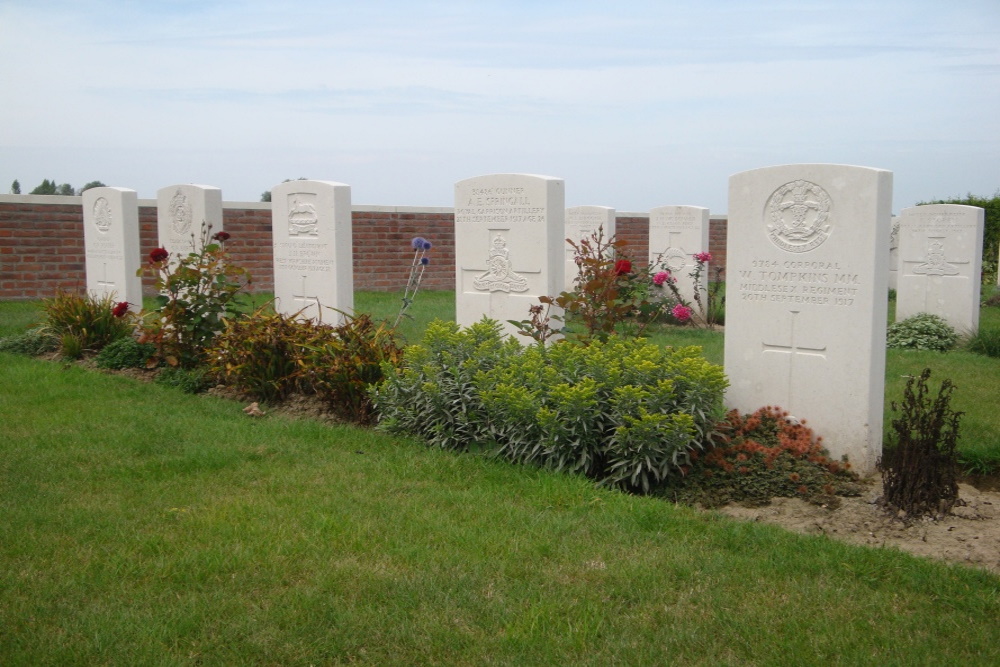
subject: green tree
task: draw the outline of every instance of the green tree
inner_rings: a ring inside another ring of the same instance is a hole
[[[11,185],[11,194],[20,195],[21,193],[21,187],[19,182],[16,178]]]
[[[55,194],[63,196],[72,196],[76,194],[74,189],[69,183],[64,183],[58,186],[57,186]]]
[[[260,199],[261,202],[272,202],[271,194],[271,190],[266,190],[268,191],[263,192]],[[305,177],[300,177],[295,180],[309,180]],[[286,179],[282,182],[289,182],[294,179]]]
[[[56,194],[56,185],[54,181],[49,181],[49,179],[44,179],[42,183],[31,191],[30,194],[35,195],[52,195]]]
[[[98,180],[97,180],[86,183],[79,191],[79,194],[81,194],[85,191],[92,188],[99,187],[106,187],[106,184]]]

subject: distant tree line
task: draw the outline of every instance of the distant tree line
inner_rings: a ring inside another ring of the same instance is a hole
[[[53,195],[70,196],[79,195],[90,188],[99,187],[107,187],[102,181],[92,181],[82,186],[79,190],[75,190],[69,183],[57,184],[55,180],[44,179],[43,182],[27,194],[34,195]],[[21,186],[19,180],[15,179],[11,185],[10,194],[18,195],[22,193]]]

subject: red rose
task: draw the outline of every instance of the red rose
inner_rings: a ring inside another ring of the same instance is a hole
[[[169,256],[169,252],[164,248],[156,248],[152,250],[149,256],[151,262],[156,263],[166,260]]]
[[[615,275],[622,275],[631,273],[632,269],[631,261],[625,260],[618,260],[615,264]]]
[[[231,238],[231,236],[228,232],[224,231],[220,231],[213,235],[213,239],[220,242],[224,242]]]
[[[128,311],[129,305],[127,301],[122,301],[124,302],[120,302],[113,308],[112,313],[114,317],[119,318],[123,317]]]

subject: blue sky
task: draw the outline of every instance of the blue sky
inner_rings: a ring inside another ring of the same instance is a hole
[[[137,190],[141,198],[152,198],[161,186],[191,182],[221,187],[225,201],[253,201],[283,179],[305,177],[349,183],[354,204],[451,207],[454,181],[487,173],[520,172],[556,176],[566,180],[567,205],[596,204],[634,212],[669,204],[691,204],[726,213],[728,176],[752,168],[799,162],[845,163],[894,171],[894,212],[923,200],[993,192],[1000,188],[1000,0],[728,1],[677,2],[493,1],[238,2],[225,0],[116,2],[0,1],[0,193],[16,178],[26,192],[46,178],[79,186],[92,180]]]

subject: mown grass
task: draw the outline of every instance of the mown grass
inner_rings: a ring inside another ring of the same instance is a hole
[[[277,416],[255,419],[242,415],[241,405],[64,365],[0,353],[0,664],[574,664],[996,664],[999,660],[1000,577],[920,559],[896,551],[853,547],[826,538],[798,536],[774,527],[741,523],[660,501],[598,489],[582,479],[427,448],[414,441],[352,427],[333,427]]]

